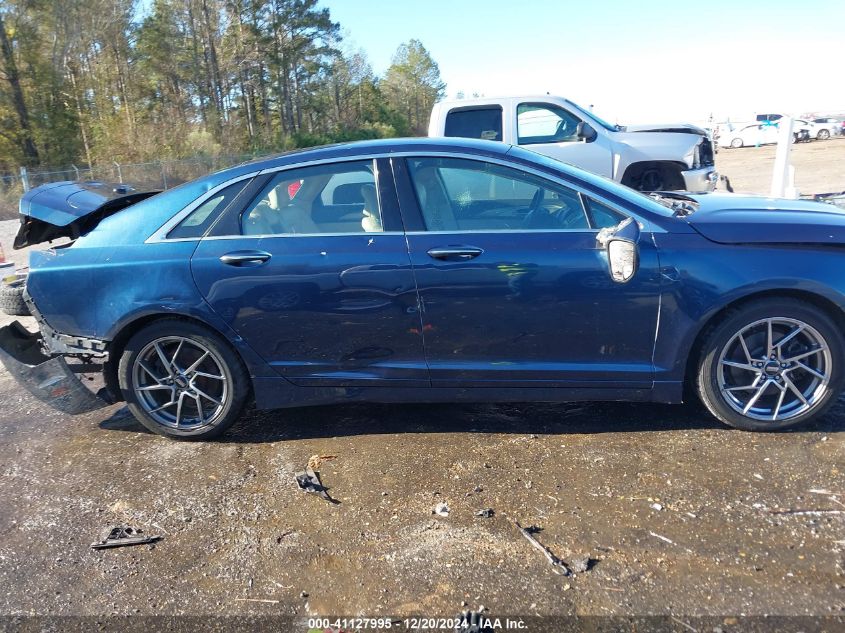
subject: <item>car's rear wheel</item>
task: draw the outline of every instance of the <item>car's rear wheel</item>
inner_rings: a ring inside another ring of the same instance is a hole
[[[137,332],[128,342],[121,357],[118,369],[121,391],[131,411],[143,426],[158,434],[179,439],[209,439],[219,436],[235,422],[242,412],[249,390],[248,375],[239,357],[224,340],[209,330],[193,323],[176,319],[166,319],[152,324]]]
[[[746,430],[779,430],[805,423],[822,415],[836,399],[843,387],[845,352],[845,343],[837,325],[825,312],[813,305],[790,299],[767,299],[733,310],[709,332],[703,344],[697,379],[698,394],[713,415],[730,426]]]
[[[735,138],[731,140],[730,146],[733,148],[739,148],[743,147],[743,142],[741,138]]]
[[[827,140],[830,136],[830,134],[829,130],[825,129],[820,129],[817,135],[817,139],[822,140]]]

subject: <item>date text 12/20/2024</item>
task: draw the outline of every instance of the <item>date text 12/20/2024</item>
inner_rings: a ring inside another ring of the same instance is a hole
[[[370,630],[374,631],[391,629],[413,631],[454,631],[523,630],[527,630],[527,623],[520,618],[501,618],[487,617],[482,615],[475,619],[469,620],[461,616],[450,618],[427,618],[423,617],[398,619],[388,618],[313,618],[308,620],[308,633],[350,633],[359,631]]]

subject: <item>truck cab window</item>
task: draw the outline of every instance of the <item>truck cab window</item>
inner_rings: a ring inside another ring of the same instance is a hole
[[[445,137],[451,137],[474,138],[486,140],[503,141],[502,128],[502,107],[489,107],[451,110],[447,115],[445,125]]]

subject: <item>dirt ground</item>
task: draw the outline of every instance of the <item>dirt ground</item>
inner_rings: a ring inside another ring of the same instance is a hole
[[[114,626],[108,616],[209,616],[275,616],[447,617],[483,604],[490,616],[527,618],[527,630],[566,630],[561,621],[530,619],[545,616],[625,616],[611,628],[600,628],[607,620],[589,620],[592,630],[736,631],[753,630],[845,630],[845,398],[817,425],[779,434],[744,433],[721,426],[696,405],[588,404],[548,405],[353,405],[248,414],[220,442],[179,444],[145,432],[120,405],[75,418],[54,413],[17,388],[9,374],[0,368],[0,617],[0,631],[26,627],[24,616],[96,616],[98,628]],[[807,187],[845,190],[845,140],[796,147],[795,162],[806,166]],[[720,151],[717,162],[738,190],[764,190],[769,148]],[[97,552],[89,548],[105,529],[123,522],[164,538],[156,544]],[[293,479],[313,455],[330,455],[319,470],[337,506],[298,490]],[[514,522],[541,528],[536,538],[570,565],[588,556],[590,570],[562,577],[516,528]],[[271,620],[273,631],[308,631],[308,620]],[[0,240],[8,257],[15,222],[2,222]],[[451,507],[447,518],[431,513],[440,501]],[[665,618],[631,625],[633,615]],[[492,518],[475,515],[491,507]]]
[[[790,161],[795,168],[795,185],[801,195],[810,195],[845,191],[845,137],[834,137],[828,140],[797,143],[792,146]],[[719,172],[728,177],[734,190],[739,193],[769,194],[776,148],[775,144],[758,147],[749,147],[734,149],[721,148],[716,156],[716,165]],[[720,182],[720,190],[725,187]]]

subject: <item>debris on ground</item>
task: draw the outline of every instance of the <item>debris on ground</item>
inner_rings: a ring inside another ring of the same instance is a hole
[[[279,544],[283,541],[284,538],[291,535],[295,533],[295,530],[286,530],[278,536],[276,538],[276,543]]]
[[[515,526],[530,543],[544,555],[558,575],[568,576],[572,573],[566,563],[556,556],[546,547],[539,542],[532,534],[540,530],[536,528],[524,528],[517,521],[513,521]]]
[[[780,515],[806,515],[810,516],[827,515],[836,515],[845,514],[845,510],[837,509],[784,509],[782,510],[768,510],[769,514]]]
[[[494,633],[494,629],[490,626],[491,620],[490,616],[483,615],[486,609],[482,604],[477,611],[466,610],[460,613],[456,619],[456,625],[454,631],[457,633]],[[462,606],[467,605],[463,601]]]
[[[654,503],[650,506],[653,510],[658,511],[662,511],[663,509],[663,505],[659,503]]]
[[[245,598],[234,598],[235,601],[252,602],[272,604],[280,604],[281,600],[271,599]]]
[[[480,510],[475,513],[477,517],[488,518],[492,518],[495,513],[494,509],[490,508],[486,508]]]
[[[807,491],[810,493],[829,496],[845,496],[845,494],[835,492],[825,489],[820,489],[815,488]]]
[[[335,459],[339,456],[335,455],[322,455],[316,454],[311,456],[308,460],[307,464],[307,468],[318,473],[322,465],[323,461]]]
[[[589,556],[585,555],[583,556],[578,556],[569,558],[568,563],[570,570],[574,573],[583,573],[589,571],[593,564],[593,560]]]
[[[675,544],[675,542],[664,536],[658,534],[654,532],[650,531],[649,533],[650,535],[663,541],[670,544]]]
[[[327,489],[320,480],[319,473],[309,468],[304,471],[295,473],[296,481],[300,489],[308,493],[317,495],[333,504],[339,504],[340,502],[329,495]]]
[[[153,535],[144,535],[142,530],[124,525],[111,528],[104,535],[100,541],[91,544],[91,548],[96,549],[104,549],[128,546],[154,543],[161,539],[161,536]]]
[[[432,513],[443,517],[448,517],[450,510],[449,506],[445,502],[441,502],[436,505],[432,511]]]

